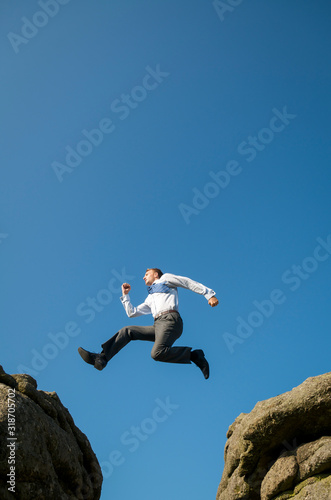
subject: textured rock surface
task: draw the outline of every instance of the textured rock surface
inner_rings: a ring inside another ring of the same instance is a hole
[[[1,440],[0,457],[0,499],[5,500],[15,498],[25,500],[72,500],[77,499],[92,500],[100,498],[102,479],[101,469],[94,453],[86,436],[76,427],[70,414],[64,406],[55,392],[46,392],[37,390],[37,382],[28,375],[7,375],[0,366],[0,436]],[[15,433],[16,441],[8,440],[8,394],[15,400],[14,412],[15,420]],[[15,494],[8,491],[8,479],[9,467],[8,460],[11,456],[15,458]],[[16,445],[10,454],[8,443]]]
[[[286,500],[290,499],[301,500],[331,500],[331,372],[323,375],[307,379],[303,384],[284,394],[258,403],[249,414],[241,414],[230,427],[227,434],[228,439],[225,449],[225,464],[222,478],[217,494],[217,500]]]

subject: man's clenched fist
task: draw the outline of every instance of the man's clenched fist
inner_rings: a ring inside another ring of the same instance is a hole
[[[218,298],[217,300],[216,296],[214,296],[210,298],[208,302],[208,304],[212,307],[214,307],[218,305],[219,303]]]
[[[127,295],[131,289],[131,288],[130,284],[127,283],[123,283],[122,286],[122,293],[123,295]]]

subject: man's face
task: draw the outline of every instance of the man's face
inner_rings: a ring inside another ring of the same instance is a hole
[[[153,284],[156,279],[158,279],[158,273],[152,270],[147,270],[144,277],[143,278],[145,282],[146,286],[149,286]]]

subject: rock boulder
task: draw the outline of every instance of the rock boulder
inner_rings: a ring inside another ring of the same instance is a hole
[[[23,500],[96,500],[100,498],[102,481],[102,476],[100,466],[87,438],[75,425],[70,413],[63,405],[55,392],[46,392],[38,390],[36,381],[30,375],[7,375],[0,366],[0,437],[1,441],[0,456],[0,499],[5,500],[15,498]],[[10,489],[12,484],[14,489]]]
[[[225,465],[222,478],[217,495],[217,500],[300,500],[306,499],[331,500],[331,372],[323,375],[310,378],[289,392],[258,403],[249,414],[241,414],[230,427],[227,434],[228,439],[225,449]]]

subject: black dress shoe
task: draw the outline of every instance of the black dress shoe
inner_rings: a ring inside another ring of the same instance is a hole
[[[209,364],[205,357],[205,356],[203,351],[199,349],[199,350],[192,351],[192,356],[191,358],[194,363],[199,367],[203,374],[206,380],[207,379],[209,378]]]
[[[100,371],[104,369],[107,364],[107,361],[105,356],[103,352],[99,354],[90,352],[86,350],[79,346],[78,351],[83,360],[87,363],[93,365],[96,369]]]
[[[107,363],[107,360],[104,354],[102,352],[101,354],[97,354],[96,357],[94,364],[94,366],[97,370],[101,371],[102,370],[106,367]]]
[[[79,347],[78,350],[79,353],[82,358],[85,362],[89,364],[94,365],[96,358],[98,355],[95,353],[90,352],[86,350],[81,347]]]

